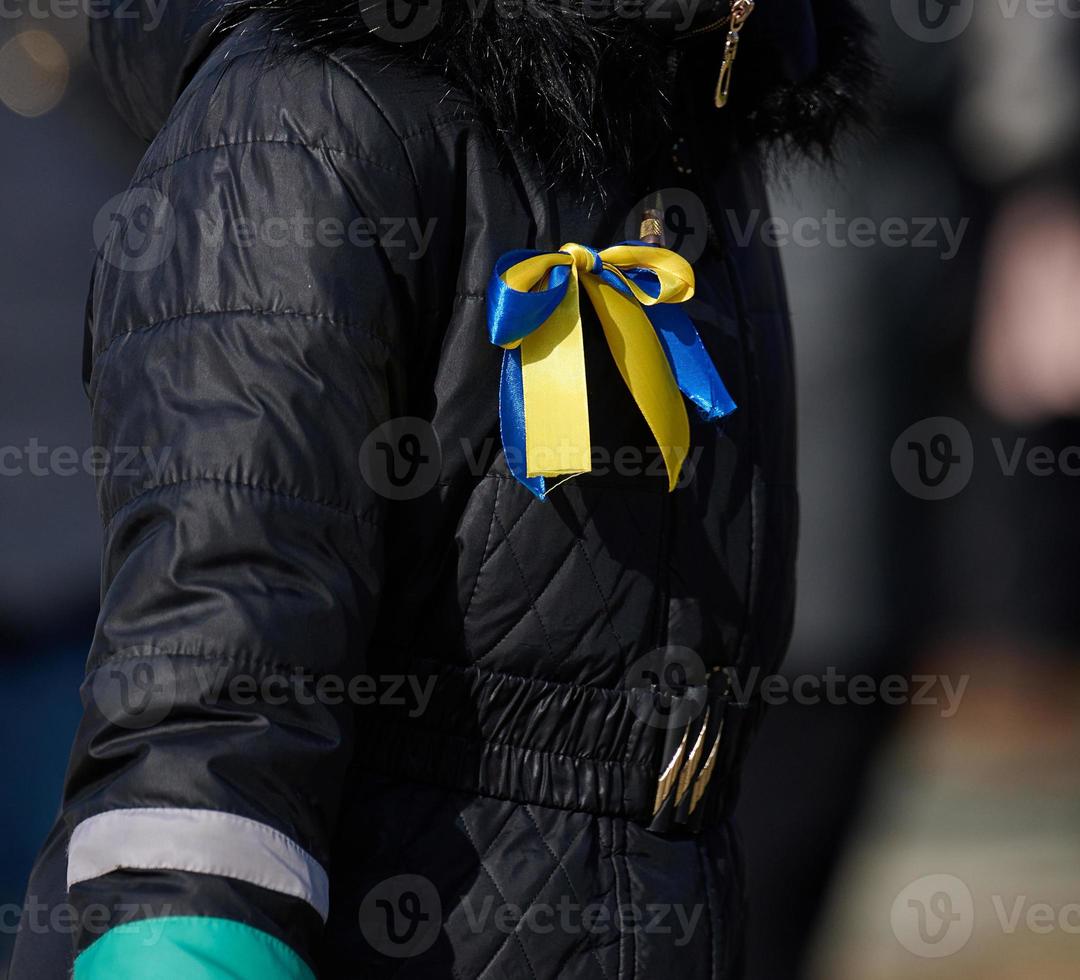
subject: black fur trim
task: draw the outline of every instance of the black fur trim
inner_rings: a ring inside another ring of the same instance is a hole
[[[254,13],[265,17],[285,48],[316,46],[332,49],[361,46],[379,49],[389,58],[414,58],[444,75],[471,98],[496,132],[532,156],[549,182],[597,186],[611,173],[629,174],[666,143],[679,60],[708,59],[709,69],[718,72],[723,33],[707,35],[711,43],[687,43],[649,17],[597,16],[597,0],[443,0],[439,19],[427,37],[405,44],[394,44],[372,33],[359,4],[386,3],[382,0],[228,0],[220,29],[227,30]],[[745,43],[737,67],[737,98],[726,112],[744,138],[827,157],[841,128],[866,116],[865,92],[872,70],[866,47],[868,28],[849,0],[813,0],[825,13],[829,28],[821,31],[819,66],[805,83],[788,82],[765,55],[755,59],[753,48]],[[727,0],[705,0],[700,17],[718,18],[712,3],[727,11]]]
[[[751,48],[745,63],[740,53],[739,65],[741,86],[736,93],[735,108],[742,139],[763,144],[777,157],[804,155],[825,162],[833,159],[844,132],[869,126],[874,115],[879,77],[873,51],[872,28],[863,14],[847,0],[815,0],[813,8],[818,47],[818,65],[809,77],[799,83],[776,77],[766,58]]]

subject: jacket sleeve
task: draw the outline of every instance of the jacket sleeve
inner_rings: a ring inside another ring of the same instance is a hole
[[[352,720],[379,600],[384,544],[384,500],[363,478],[357,455],[366,437],[394,415],[399,366],[394,350],[401,316],[394,273],[377,245],[348,229],[366,220],[360,189],[344,185],[336,158],[302,133],[279,138],[274,131],[178,151],[164,138],[163,163],[150,159],[119,204],[97,268],[92,303],[92,408],[95,445],[103,449],[99,494],[104,526],[103,599],[82,693],[85,712],[73,750],[62,805],[68,896],[77,921],[76,980],[196,976],[210,980],[310,978],[312,945],[328,913],[331,842],[353,744]]]

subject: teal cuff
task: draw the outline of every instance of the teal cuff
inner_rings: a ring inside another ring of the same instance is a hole
[[[179,916],[143,919],[115,927],[98,939],[75,959],[74,980],[315,980],[314,974],[302,959],[282,941],[260,930],[233,920],[212,917]]]

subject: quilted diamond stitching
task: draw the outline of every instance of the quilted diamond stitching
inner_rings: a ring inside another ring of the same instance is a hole
[[[497,511],[501,481],[495,480],[492,507],[484,548],[470,595],[469,599],[462,614],[462,623],[466,622],[479,589],[479,584],[486,566],[498,547],[498,542],[489,556],[489,550],[495,523],[495,515]]]
[[[549,655],[554,659],[555,655],[549,637],[538,608],[539,601],[557,579],[562,569],[566,567],[570,556],[575,550],[573,543],[567,554],[560,560],[558,569],[547,581],[539,593],[535,596],[530,595],[527,578],[523,567],[507,535],[506,537],[507,545],[525,593],[529,598],[528,608],[537,618]],[[489,650],[474,662],[479,665],[488,660],[518,627],[523,619],[524,615],[512,625]],[[505,536],[507,532],[501,520],[496,516],[497,521]]]
[[[520,948],[530,975],[536,980],[536,974],[521,936],[516,929],[507,935],[487,960],[475,979],[480,980],[496,960],[512,937],[516,939]],[[463,812],[461,816],[461,822],[463,829],[477,851],[478,857],[478,864],[492,884],[504,905],[509,904],[504,892],[500,887],[493,874],[486,864],[486,857],[490,848],[481,855],[473,833]],[[514,813],[507,821],[508,825]]]
[[[575,886],[572,878],[563,864],[544,836],[539,824],[534,815],[530,805],[526,804],[524,810],[532,823],[539,838],[555,862],[558,869],[562,870],[563,876],[574,898],[579,904],[583,904],[579,892]],[[603,965],[599,952],[595,946],[590,946],[591,951],[599,966],[603,980],[609,980],[608,974]]]
[[[540,840],[555,859],[555,864],[550,873],[530,900],[523,907],[521,922],[526,921],[529,913],[554,879],[560,869],[566,872],[561,860],[548,846],[540,834]],[[477,976],[475,980],[482,980],[488,971],[506,948],[512,935],[518,937],[520,943],[520,934],[515,926],[514,931],[505,937],[502,942]],[[567,852],[573,851],[590,827],[587,822],[582,829],[570,843],[567,847]],[[540,833],[535,827],[533,832]]]
[[[614,619],[609,603],[609,597],[605,595],[595,571],[593,564],[589,556],[582,537],[575,535],[575,539],[587,566],[605,614],[604,619],[620,650],[626,649],[626,645],[615,628]],[[586,513],[582,531],[587,527],[592,520],[592,512],[590,508]]]
[[[563,570],[568,567],[570,558],[576,551],[580,551],[595,585],[601,604],[604,621],[621,651],[625,645],[614,626],[609,606],[587,554],[581,537],[573,534],[570,548],[559,561],[557,569],[548,579],[538,594],[529,597],[529,610],[535,614],[540,625],[548,651],[554,659],[554,652],[539,609],[540,602],[554,584]],[[505,535],[499,543],[506,541],[523,587],[528,594],[528,584],[524,569],[510,541],[510,531],[520,523],[522,513],[508,532],[498,516],[494,517]],[[488,650],[473,662],[479,666],[493,656],[523,621],[523,616],[510,626]],[[586,513],[583,529],[593,520],[591,510]],[[492,558],[498,549],[498,543],[492,551]]]

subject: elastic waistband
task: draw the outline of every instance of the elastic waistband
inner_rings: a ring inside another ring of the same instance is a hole
[[[360,739],[356,765],[362,770],[496,798],[632,820],[660,832],[692,832],[717,823],[726,813],[725,802],[748,713],[716,674],[709,684],[688,688],[679,695],[661,694],[648,689],[611,689],[560,684],[480,670],[425,662],[411,666],[422,701],[383,704],[359,712]]]

